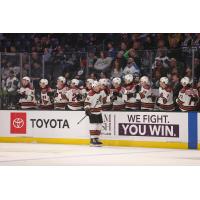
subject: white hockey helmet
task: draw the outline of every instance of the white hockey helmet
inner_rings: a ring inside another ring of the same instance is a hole
[[[112,84],[116,84],[120,85],[121,83],[121,78],[117,77],[112,80]]]
[[[181,80],[181,82],[182,86],[186,86],[186,85],[190,84],[190,79],[187,77],[183,77]]]
[[[148,77],[147,76],[143,76],[140,78],[140,82],[143,83],[149,84],[150,82]]]
[[[92,85],[94,82],[94,80],[92,79],[87,79],[86,82],[87,83]]]
[[[66,81],[65,77],[61,76],[60,75],[57,79],[57,81],[59,81],[63,83],[64,85],[66,82]]]
[[[31,80],[30,79],[28,76],[26,76],[21,79],[24,80],[25,80],[29,82],[29,84]]]
[[[92,88],[99,86],[100,86],[100,83],[98,81],[94,81],[92,84]]]
[[[124,76],[124,80],[126,84],[128,84],[132,82],[133,80],[133,75],[131,74],[127,74]]]
[[[48,84],[48,80],[46,79],[41,79],[39,83],[40,85],[44,85],[47,86]]]
[[[107,86],[108,84],[108,80],[104,78],[103,78],[99,80],[99,82],[102,86],[103,85]]]
[[[167,85],[169,83],[169,79],[166,77],[161,77],[160,79],[160,83],[161,82]]]
[[[72,79],[71,82],[71,84],[75,84],[73,85],[77,86],[79,85],[79,80],[77,79]]]

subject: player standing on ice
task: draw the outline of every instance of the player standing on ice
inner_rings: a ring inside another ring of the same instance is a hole
[[[21,81],[21,88],[16,92],[18,92],[19,100],[19,105],[21,109],[36,109],[36,102],[35,95],[35,91],[31,83],[31,82],[30,78],[26,76],[27,77],[23,77]]]
[[[40,98],[39,102],[40,102],[39,108],[43,110],[49,110],[53,109],[53,101],[54,91],[48,84],[48,80],[46,79],[41,79],[39,83],[40,89]]]
[[[93,146],[101,146],[102,144],[99,139],[101,132],[103,120],[101,110],[102,112],[102,106],[105,101],[105,99],[102,95],[100,88],[100,85],[98,81],[94,81],[94,82],[92,85],[92,89],[88,94],[85,101],[85,111],[87,116],[89,116],[90,126],[90,145]]]
[[[59,76],[57,80],[56,91],[55,97],[54,100],[54,109],[59,110],[65,110],[65,108],[67,104],[67,96],[66,98],[67,87],[65,86],[66,80],[63,76]]]
[[[193,111],[197,110],[197,107],[199,100],[198,90],[193,88],[191,84],[190,79],[187,77],[185,77],[181,79],[181,83],[183,87],[180,91],[178,97],[176,101],[178,105],[180,110],[183,111]]]
[[[172,88],[169,84],[169,79],[167,77],[163,77],[161,78],[160,79],[159,96],[157,101],[157,105],[159,109],[159,110],[166,111],[171,111],[175,110],[175,107],[173,99],[173,92]]]
[[[146,76],[142,76],[140,80],[140,85],[141,87],[138,95],[137,97],[139,101],[140,99],[141,105],[141,110],[153,110],[154,108],[154,103],[153,99],[154,97],[152,93],[152,91],[151,84],[148,77]]]

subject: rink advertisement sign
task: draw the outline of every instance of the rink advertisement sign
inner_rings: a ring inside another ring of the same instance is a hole
[[[114,136],[121,139],[141,140],[162,141],[187,141],[188,137],[188,113],[181,113],[159,112],[104,112],[103,137],[109,137],[109,139],[113,139],[110,137]]]
[[[127,114],[127,119],[128,123],[119,123],[118,125],[119,135],[132,136],[140,136],[159,137],[179,137],[179,124],[169,124],[169,122],[168,115],[142,115],[133,115]]]
[[[130,136],[140,136],[159,137],[179,137],[179,125],[175,125],[169,124],[170,125],[154,124],[136,124],[120,123],[119,126],[119,135]]]
[[[10,133],[13,134],[26,134],[26,113],[22,112],[24,113],[20,112],[20,113],[11,112],[10,115]]]
[[[180,142],[187,142],[188,138],[188,113],[172,112],[108,112],[103,112],[102,139],[119,140],[153,141]],[[77,125],[77,122],[86,114],[82,111],[0,111],[0,137],[23,137],[50,138],[89,138],[89,134],[90,126],[88,116],[81,123]]]

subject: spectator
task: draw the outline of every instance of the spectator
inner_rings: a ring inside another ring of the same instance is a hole
[[[91,51],[88,53],[88,60],[86,61],[88,61],[87,65],[89,72],[93,72],[92,71],[94,67],[94,63],[96,62],[97,58],[94,53],[95,52]]]
[[[200,33],[198,33],[194,36],[196,37],[192,40],[192,46],[197,47],[199,48],[200,46]]]
[[[111,73],[111,79],[115,78],[116,77],[120,77],[118,78],[122,77],[122,73],[123,71],[118,60],[115,60],[113,64],[113,67]]]
[[[140,73],[140,69],[139,68],[134,61],[134,59],[133,58],[129,58],[127,62],[127,66],[125,67],[123,71],[123,75],[130,74],[134,75],[132,74],[136,73]]]
[[[124,55],[124,57],[127,61],[129,57],[133,58],[136,64],[139,66],[141,65],[140,59],[135,49],[133,48],[132,48],[127,51],[126,52]]]
[[[111,57],[107,57],[106,53],[102,51],[100,54],[100,58],[98,58],[94,65],[94,69],[98,71],[98,72],[103,71],[109,71],[112,61],[112,58]]]
[[[189,79],[193,81],[192,78],[192,69],[188,66],[185,71],[185,76],[189,78]]]
[[[125,42],[121,42],[120,48],[122,51],[126,51],[127,49],[127,44]]]
[[[180,77],[183,77],[184,75],[184,70],[185,72],[184,68],[185,68],[183,65],[179,64],[177,64],[177,60],[175,58],[171,58],[169,61],[169,65],[170,67],[168,73],[172,73],[171,74],[175,73],[179,74]]]
[[[108,57],[111,57],[113,60],[115,57],[115,55],[116,53],[114,48],[112,42],[110,42],[107,44],[108,52]]]
[[[95,80],[97,80],[97,75],[95,73],[91,73],[88,78]]]
[[[125,57],[122,55],[124,55],[124,51],[119,51],[116,56],[116,59],[119,64],[120,68],[125,67],[127,62]]]
[[[179,33],[170,33],[172,34],[168,34],[168,38],[169,46],[170,48],[174,48],[178,47],[178,45],[181,40],[181,34]]]
[[[196,82],[199,82],[200,80],[200,59],[199,58],[195,58],[194,61],[194,75]]]
[[[188,33],[184,34],[185,38],[184,36],[183,39],[181,43],[181,46],[183,50],[186,48],[190,47],[192,43],[192,37],[190,33]]]

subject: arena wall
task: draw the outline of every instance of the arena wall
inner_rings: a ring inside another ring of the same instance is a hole
[[[113,112],[109,111],[107,112],[103,112],[103,120],[104,120],[102,133],[101,137],[104,145],[117,146],[129,146],[152,147],[190,149],[200,149],[200,133],[198,133],[198,127],[200,127],[200,118],[199,113],[193,112],[189,113],[177,112],[130,112],[126,111],[122,112]],[[0,113],[0,142],[27,142],[50,143],[73,144],[89,144],[89,126],[90,128],[88,117],[78,125],[77,122],[86,114],[82,111],[26,111],[22,110],[18,111],[2,110]]]

